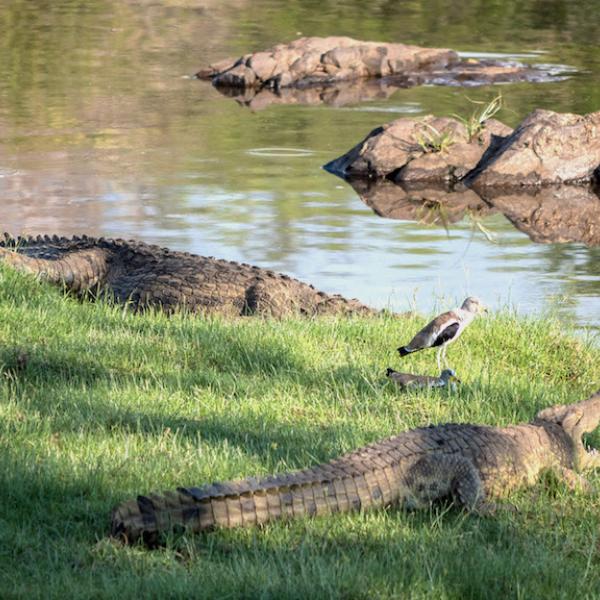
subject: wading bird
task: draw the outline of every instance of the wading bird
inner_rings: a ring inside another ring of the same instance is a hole
[[[441,314],[419,331],[407,345],[397,348],[401,357],[411,353],[429,348],[438,347],[437,360],[438,369],[441,370],[440,360],[443,356],[444,364],[447,368],[446,351],[447,345],[458,339],[464,329],[469,325],[476,315],[487,310],[477,297],[467,297],[461,307]]]

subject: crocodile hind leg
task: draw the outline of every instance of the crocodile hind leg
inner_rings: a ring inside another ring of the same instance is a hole
[[[247,288],[245,295],[245,304],[241,315],[257,315],[270,316],[278,318],[293,312],[293,298],[286,294],[286,290],[276,282],[272,280],[267,281],[260,278]]]
[[[406,478],[408,493],[406,500],[408,508],[418,508],[426,506],[434,501],[450,496],[468,511],[483,514],[494,513],[496,506],[486,501],[484,487],[478,470],[471,460],[463,456],[455,455],[434,454],[425,456],[416,461],[408,471]]]

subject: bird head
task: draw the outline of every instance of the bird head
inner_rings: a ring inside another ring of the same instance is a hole
[[[471,313],[476,314],[487,312],[487,307],[481,302],[479,298],[475,297],[467,297],[462,304],[461,309]]]
[[[440,378],[447,384],[448,383],[461,383],[460,379],[458,379],[454,370],[452,369],[446,369],[441,372]]]

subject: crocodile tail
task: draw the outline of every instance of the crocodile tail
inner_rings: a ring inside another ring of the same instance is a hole
[[[123,503],[112,512],[111,534],[130,543],[141,540],[150,545],[157,543],[160,534],[177,529],[194,532],[223,527],[227,528],[257,525],[275,520],[309,516],[315,516],[385,506],[397,499],[398,487],[389,483],[394,480],[394,471],[391,466],[357,469],[356,465],[335,467],[335,462],[308,470],[261,480],[249,480],[206,486],[202,488],[180,488],[175,492],[145,496]]]
[[[26,238],[14,240],[6,237],[0,245],[0,261],[20,271],[32,274],[47,282],[64,285],[74,292],[84,292],[104,283],[109,269],[109,249],[101,247],[78,247],[78,242],[86,242],[81,238],[74,238],[69,242],[74,246],[70,252],[62,249],[52,256],[52,247],[53,239],[47,236],[36,238]],[[64,240],[56,238],[55,244],[64,244]],[[48,258],[37,255],[41,252],[52,257]]]
[[[29,256],[16,252],[18,251],[0,247],[0,261],[20,271],[36,275],[47,281],[54,283],[60,282],[60,277],[59,272],[55,265],[50,261]]]

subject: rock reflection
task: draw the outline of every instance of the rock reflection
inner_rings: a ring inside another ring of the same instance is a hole
[[[282,88],[276,90],[272,88],[248,88],[244,89],[234,88],[215,88],[222,94],[235,100],[241,105],[249,108],[254,111],[259,111],[274,105],[302,105],[313,106],[322,104],[334,107],[339,107],[373,101],[382,101],[387,99],[400,87],[381,80],[364,80],[346,81],[329,85],[313,86],[305,88]]]
[[[387,99],[398,90],[425,85],[475,87],[487,85],[526,82],[542,83],[562,81],[573,73],[566,66],[561,69],[559,65],[543,65],[543,69],[536,65],[526,65],[514,62],[503,62],[487,60],[475,61],[468,59],[444,69],[436,69],[402,75],[396,75],[374,79],[361,78],[320,84],[313,82],[309,85],[296,87],[279,87],[275,86],[253,87],[238,87],[214,86],[220,93],[255,111],[259,111],[274,105],[326,105],[337,107]]]
[[[459,222],[469,215],[476,215],[480,218],[484,218],[495,211],[478,195],[472,190],[465,188],[459,191],[453,191],[444,186],[435,187],[411,186],[396,184],[390,181],[375,182],[366,180],[355,180],[349,182],[365,204],[369,206],[376,214],[382,217],[401,220],[415,221],[427,224],[444,226]]]
[[[584,186],[556,186],[505,193],[497,192],[493,195],[482,197],[469,188],[458,186],[453,189],[442,186],[412,186],[395,184],[389,181],[348,180],[363,202],[381,217],[444,226],[457,223],[467,217],[474,218],[478,221],[497,213],[502,213],[512,225],[536,243],[580,243],[590,246],[600,246],[600,198],[595,189]]]
[[[506,194],[499,193],[485,199],[500,212],[519,230],[527,234],[532,241],[539,243],[555,243],[578,242],[591,246],[600,246],[600,198],[595,189],[585,186],[575,186],[564,185],[541,188],[530,192],[523,191]]]

